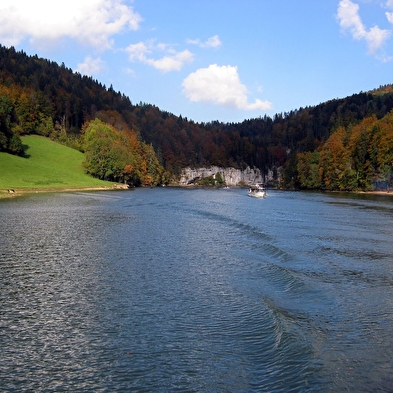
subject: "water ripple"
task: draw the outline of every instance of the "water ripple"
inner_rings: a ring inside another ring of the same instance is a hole
[[[341,200],[336,196],[294,193],[273,193],[261,202],[243,196],[244,191],[148,189],[124,193],[110,192],[40,195],[0,202],[0,344],[0,378],[3,391],[68,392],[101,392],[124,391],[147,392],[220,392],[387,391],[392,382],[391,340],[392,318],[391,220],[389,206],[377,201]]]

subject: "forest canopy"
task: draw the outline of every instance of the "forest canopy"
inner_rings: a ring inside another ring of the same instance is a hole
[[[82,75],[54,62],[0,45],[0,151],[24,155],[20,135],[39,134],[85,152],[85,168],[90,174],[105,179],[130,182],[142,185],[164,183],[180,174],[183,168],[215,166],[244,169],[248,167],[260,169],[265,176],[269,174],[272,184],[287,188],[324,189],[333,190],[371,189],[381,182],[390,185],[392,179],[391,132],[393,101],[393,85],[385,85],[368,92],[361,92],[345,98],[335,99],[317,105],[268,116],[245,120],[239,123],[223,123],[216,121],[201,124],[161,110],[152,104],[142,103],[134,104],[124,95],[90,77]],[[98,152],[100,147],[104,150],[100,158]]]
[[[298,158],[299,187],[308,188],[334,190],[371,190],[377,182],[384,182],[389,186],[392,180],[393,156],[393,110],[379,120],[373,115],[362,120],[359,124],[345,128],[340,126],[317,151],[307,156],[307,153],[299,153]]]

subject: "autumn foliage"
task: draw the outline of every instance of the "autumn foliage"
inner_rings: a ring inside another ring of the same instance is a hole
[[[310,189],[343,190],[369,190],[374,188],[375,184],[382,182],[389,186],[392,180],[393,170],[393,110],[380,120],[374,115],[366,118],[356,125],[347,127],[338,127],[321,147],[316,152],[297,153],[297,168],[300,187]]]
[[[104,180],[108,180],[137,185],[156,185],[162,181],[163,168],[159,163],[153,148],[137,140],[135,133],[127,129],[121,132],[114,127],[96,118],[84,126],[82,135],[85,154],[84,166],[87,173]]]
[[[387,186],[391,183],[392,157],[392,135],[393,85],[387,85],[368,92],[361,92],[345,98],[331,100],[314,106],[247,120],[239,123],[224,123],[217,121],[199,123],[161,110],[153,105],[144,103],[132,104],[128,97],[92,79],[56,63],[0,46],[0,150],[23,156],[24,150],[19,136],[27,134],[40,134],[86,153],[85,167],[88,172],[103,179],[146,185],[168,182],[171,177],[179,175],[183,167],[196,167],[217,166],[244,169],[249,166],[260,169],[263,174],[273,177],[272,184],[286,188],[340,190],[371,189],[383,181]]]

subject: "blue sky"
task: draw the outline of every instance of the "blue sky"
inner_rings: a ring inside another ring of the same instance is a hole
[[[214,121],[233,122],[288,111],[365,91],[393,82],[393,0],[156,0],[69,0],[65,2],[34,0],[2,0],[0,4],[0,43],[56,62],[95,79],[130,97],[133,103],[146,102],[169,112],[200,122]]]

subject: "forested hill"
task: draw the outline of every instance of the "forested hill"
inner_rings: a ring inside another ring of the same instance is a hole
[[[369,92],[363,92],[344,98],[334,99],[316,106],[301,108],[273,116],[245,120],[240,123],[223,123],[216,121],[200,123],[163,111],[151,104],[134,104],[123,94],[103,85],[93,78],[81,75],[62,65],[8,48],[0,46],[0,149],[21,154],[22,147],[18,142],[19,135],[35,133],[58,138],[60,129],[64,140],[76,140],[75,147],[84,148],[76,143],[84,124],[98,118],[119,130],[128,129],[133,130],[141,141],[153,147],[159,160],[166,170],[175,175],[186,166],[198,167],[212,165],[241,168],[248,166],[260,168],[264,174],[284,168],[282,185],[287,187],[343,189],[370,187],[373,181],[387,180],[387,169],[380,170],[377,157],[378,144],[367,134],[368,144],[363,158],[355,157],[354,138],[351,138],[353,128],[369,118],[374,119],[374,136],[381,122],[393,108],[393,85],[386,85]],[[349,156],[342,165],[347,172],[359,179],[360,173],[368,173],[366,182],[354,181],[337,183],[326,181],[326,162],[320,162],[321,153],[336,132],[345,136],[341,142]],[[310,169],[317,178],[312,181],[308,179]],[[367,165],[367,170],[359,170],[362,164]],[[308,153],[314,153],[311,160]]]

